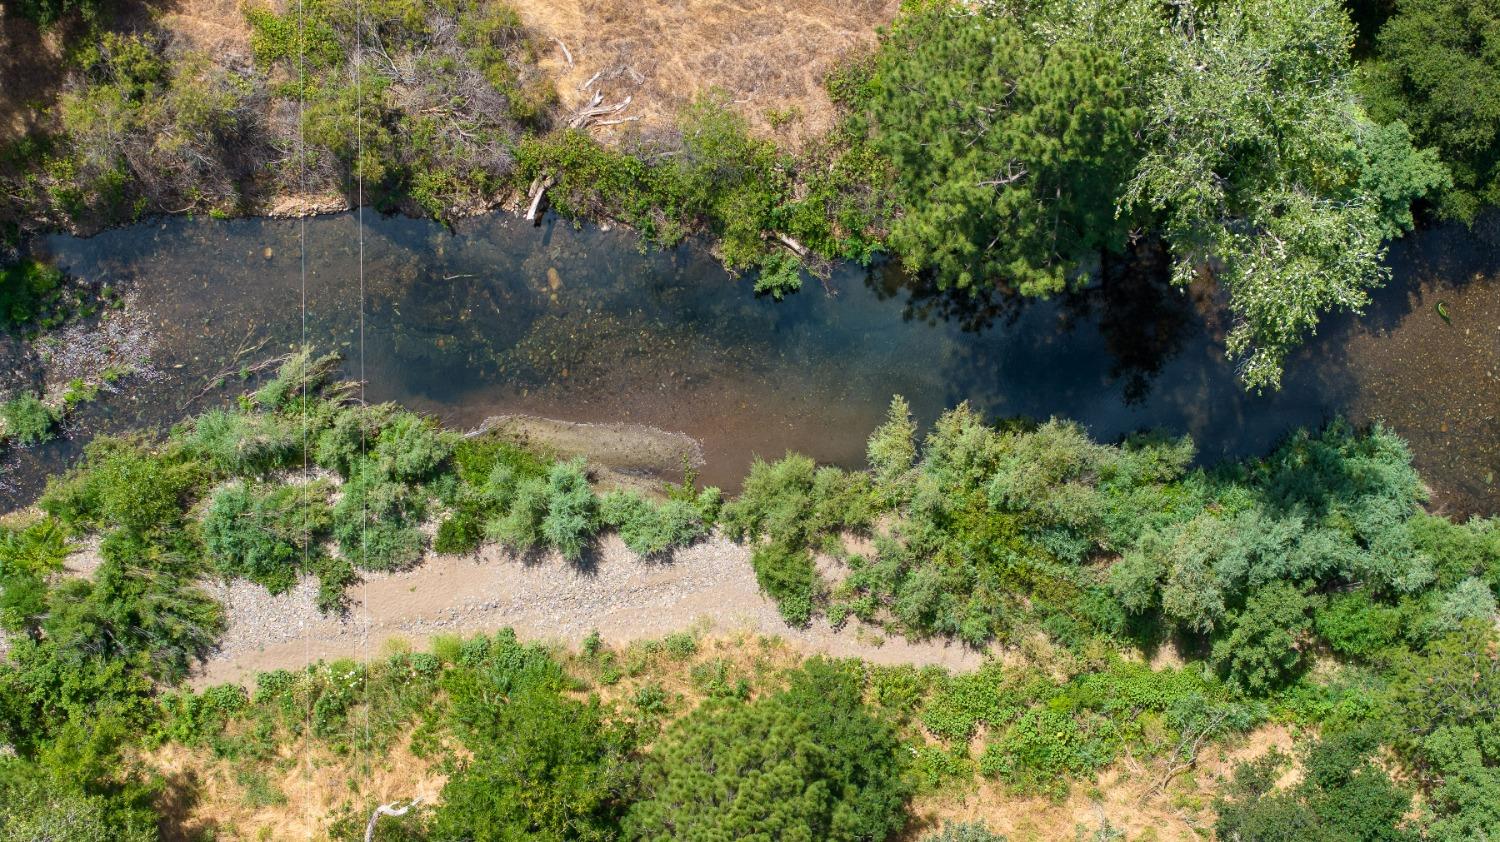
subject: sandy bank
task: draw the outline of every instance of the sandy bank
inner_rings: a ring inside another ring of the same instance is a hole
[[[380,657],[388,640],[405,639],[420,648],[435,634],[470,634],[511,626],[525,639],[577,644],[594,628],[613,645],[696,628],[709,633],[746,631],[780,636],[804,652],[861,658],[877,664],[934,664],[960,671],[978,667],[982,654],[947,641],[911,642],[853,622],[836,631],[820,620],[803,629],[788,627],[756,584],[747,548],[717,537],[681,551],[668,563],[641,559],[612,534],[604,536],[582,565],[571,565],[554,554],[528,564],[494,545],[474,557],[434,556],[414,570],[396,574],[370,574],[365,584],[351,588],[352,606],[346,619],[321,617],[313,602],[317,584],[309,579],[292,591],[275,597],[248,581],[215,587],[215,596],[225,603],[230,622],[219,652],[204,664],[193,685],[251,681],[255,672],[278,668],[295,669],[320,659]]]

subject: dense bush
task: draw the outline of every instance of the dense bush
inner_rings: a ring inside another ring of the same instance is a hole
[[[1393,12],[1378,32],[1375,58],[1364,66],[1366,99],[1372,115],[1381,121],[1405,121],[1420,144],[1436,146],[1453,175],[1452,188],[1440,194],[1439,207],[1445,215],[1471,222],[1483,207],[1500,203],[1500,84],[1500,7],[1491,0],[1401,0],[1387,5]]]
[[[316,564],[331,522],[327,485],[321,482],[263,487],[236,481],[214,493],[202,523],[202,534],[206,548],[218,571],[224,576],[245,578],[263,585],[273,593],[281,593],[294,586],[299,571]]]
[[[534,687],[514,691],[503,701],[473,712],[470,727],[484,737],[467,741],[473,756],[446,782],[434,823],[434,836],[446,839],[495,840],[528,839],[551,840],[611,840],[633,785],[634,765],[628,758],[634,741],[630,729],[609,722],[599,702],[581,703],[561,697],[555,689]]]
[[[901,747],[889,725],[871,715],[861,702],[859,680],[847,665],[813,661],[782,694],[753,702],[709,703],[671,727],[653,753],[643,780],[644,796],[632,806],[626,820],[627,836],[647,840],[730,838],[752,840],[848,840],[884,838],[904,824],[904,801],[907,794]]]
[[[700,512],[696,506],[682,500],[670,500],[656,506],[636,494],[613,490],[601,498],[599,516],[602,524],[618,531],[622,539],[631,550],[644,556],[654,556],[691,543],[701,537],[706,531]]]
[[[82,463],[61,477],[52,477],[38,505],[73,530],[121,528],[138,533],[172,531],[182,523],[186,509],[202,489],[204,475],[203,466],[174,444],[153,449],[144,439],[99,437],[86,446]]]
[[[23,445],[29,445],[44,442],[52,437],[53,430],[58,421],[57,413],[33,394],[22,394],[0,404],[0,419],[4,424],[4,437],[11,439]]]
[[[59,269],[28,258],[11,265],[0,266],[0,327],[7,331],[13,331],[25,328],[43,317],[53,305],[63,284],[63,276]]]
[[[1428,801],[1436,817],[1428,831],[1432,838],[1443,840],[1476,839],[1500,833],[1500,740],[1496,740],[1497,720],[1494,714],[1494,700],[1500,696],[1500,647],[1492,620],[1466,622],[1459,630],[1435,639],[1419,653],[1403,653],[1393,671],[1390,716],[1395,747],[1400,757],[1415,769],[1428,790]]]
[[[1408,823],[1412,795],[1392,780],[1373,755],[1379,744],[1366,733],[1355,732],[1329,736],[1308,745],[1304,752],[1302,780],[1288,790],[1277,790],[1275,785],[1284,772],[1288,758],[1274,750],[1258,760],[1241,764],[1216,806],[1219,817],[1215,828],[1220,838],[1267,840],[1293,839],[1364,840],[1371,842],[1398,842],[1422,838]]]

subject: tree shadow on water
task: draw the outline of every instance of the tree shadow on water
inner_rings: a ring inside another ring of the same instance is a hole
[[[1166,363],[1181,351],[1187,339],[1201,328],[1191,299],[1183,289],[1170,284],[1171,258],[1161,241],[1149,240],[1131,248],[1126,255],[1105,254],[1101,263],[1100,282],[1096,287],[1065,297],[1062,310],[1068,328],[1092,321],[1112,359],[1109,368],[1110,380],[1123,383],[1123,400],[1129,406],[1141,405],[1149,397],[1153,383]]]

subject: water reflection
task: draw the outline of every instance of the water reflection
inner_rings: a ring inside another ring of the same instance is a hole
[[[581,421],[636,421],[685,432],[705,442],[707,481],[733,488],[753,454],[776,456],[791,448],[841,465],[862,463],[864,439],[894,393],[905,394],[923,422],[966,398],[993,416],[1074,417],[1106,441],[1147,426],[1192,433],[1206,459],[1264,451],[1292,426],[1317,424],[1335,413],[1387,418],[1412,441],[1423,469],[1456,506],[1494,508],[1492,486],[1471,482],[1476,461],[1494,471],[1500,430],[1473,427],[1495,410],[1495,380],[1470,380],[1479,369],[1496,371],[1495,255],[1462,230],[1445,229],[1401,248],[1393,258],[1399,282],[1379,298],[1366,323],[1338,319],[1290,363],[1284,391],[1264,397],[1244,394],[1222,352],[1213,306],[1164,283],[1164,255],[1150,243],[1105,271],[1097,288],[1065,299],[1024,304],[997,296],[973,298],[912,286],[892,267],[837,267],[823,289],[815,284],[779,304],[752,296],[745,281],[729,278],[702,247],[643,252],[629,233],[551,223],[540,230],[500,215],[467,221],[452,232],[424,221],[366,215],[365,226],[364,366],[371,400],[397,400],[463,427],[499,412],[523,412]],[[301,341],[299,223],[273,220],[199,221],[171,218],[88,238],[51,237],[45,247],[72,272],[131,285],[158,333],[157,367],[169,375],[129,396],[89,408],[83,420],[93,430],[171,423],[181,416],[180,401],[227,365],[240,343],[265,340],[268,355]],[[348,352],[351,372],[360,366],[356,219],[345,214],[307,221],[307,327],[310,340]],[[76,441],[26,452],[8,467],[15,502],[33,492],[42,471],[76,453]],[[1427,290],[1442,288],[1457,330],[1487,321],[1489,343],[1435,327]],[[1424,403],[1460,424],[1477,440],[1456,443],[1428,435]],[[1436,388],[1424,365],[1443,359],[1467,389]],[[1450,289],[1454,278],[1485,277]]]

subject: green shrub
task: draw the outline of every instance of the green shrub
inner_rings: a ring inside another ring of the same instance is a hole
[[[1335,652],[1355,658],[1368,659],[1380,655],[1400,640],[1402,632],[1402,613],[1399,608],[1379,604],[1366,590],[1340,595],[1330,600],[1324,608],[1316,612],[1314,620],[1317,632]]]
[[[471,513],[463,511],[452,513],[440,523],[433,541],[433,548],[437,553],[458,555],[474,553],[479,547],[483,536],[483,529],[477,518]]]
[[[1222,839],[1356,839],[1377,842],[1402,842],[1423,838],[1407,821],[1412,799],[1410,793],[1394,782],[1371,755],[1378,745],[1365,733],[1342,733],[1311,742],[1303,753],[1306,773],[1299,782],[1285,791],[1275,785],[1283,773],[1289,758],[1275,750],[1260,760],[1239,764],[1227,789],[1216,801],[1215,809],[1219,816],[1215,829]]]
[[[342,495],[332,510],[332,528],[342,553],[359,570],[398,570],[409,566],[420,559],[426,540],[418,528],[426,502],[420,493],[407,485],[384,478],[368,459],[355,469],[354,475],[342,488]]]
[[[303,433],[299,420],[274,414],[238,412],[215,409],[194,418],[191,430],[184,439],[186,445],[211,463],[219,473],[231,476],[260,476],[301,463]]]
[[[405,412],[397,412],[374,441],[371,456],[383,474],[399,482],[413,483],[430,479],[451,454],[455,436],[439,429],[433,422]]]
[[[696,838],[857,840],[885,838],[905,824],[904,805],[909,789],[905,779],[905,752],[890,726],[869,713],[862,703],[859,670],[815,659],[794,677],[787,692],[753,702],[710,702],[669,727],[647,763],[641,799],[632,804],[625,825],[626,837],[653,840]]]
[[[504,514],[489,521],[485,528],[487,536],[518,552],[527,552],[538,546],[543,540],[541,525],[547,513],[548,497],[548,484],[544,478],[530,478],[515,484]],[[497,467],[497,473],[503,473],[502,468]]]
[[[35,321],[41,318],[54,306],[63,283],[63,274],[55,268],[33,260],[23,260],[15,264],[0,267],[0,328],[10,331],[29,326]]]
[[[1090,774],[1113,760],[1119,745],[1119,737],[1113,723],[1105,717],[1089,714],[1077,716],[1045,708],[1029,710],[1003,733],[1000,739],[987,745],[980,761],[981,772],[1001,779],[1020,792],[1042,792],[1057,796],[1066,792],[1069,778]]]
[[[586,704],[563,698],[554,690],[532,687],[511,694],[499,703],[491,702],[469,715],[467,746],[472,755],[445,784],[433,824],[436,837],[480,840],[543,839],[613,839],[636,774],[630,756],[634,738],[628,727],[611,722],[597,700]]]
[[[824,589],[821,577],[814,566],[811,554],[806,548],[794,549],[778,542],[756,546],[752,552],[751,561],[760,588],[775,600],[784,619],[793,626],[806,626],[810,621],[816,604]]]
[[[24,445],[43,443],[51,438],[58,419],[57,413],[34,395],[22,394],[0,404],[0,420],[4,421],[4,435]]]
[[[616,529],[627,546],[633,551],[644,556],[654,556],[691,543],[705,533],[699,508],[692,503],[679,500],[670,500],[655,506],[637,494],[620,491],[611,491],[600,500],[599,517],[602,525]]]
[[[239,576],[261,584],[273,593],[282,593],[295,585],[299,571],[318,566],[322,541],[331,526],[331,513],[327,503],[328,487],[322,482],[264,487],[235,482],[221,489],[213,496],[202,524],[202,533],[206,549],[219,572],[226,577]]]
[[[581,557],[585,546],[598,530],[597,508],[598,502],[589,484],[583,460],[555,464],[548,473],[546,512],[540,525],[541,534],[548,544],[559,551],[568,561],[576,561]]]
[[[966,744],[978,726],[983,725],[996,730],[1011,721],[1023,711],[1028,700],[1024,675],[1012,674],[992,661],[973,673],[955,675],[938,682],[930,700],[923,706],[921,720],[924,727],[933,734],[952,743]]]
[[[201,488],[204,472],[200,464],[172,445],[154,451],[141,439],[98,437],[87,446],[81,464],[60,478],[52,477],[38,505],[73,530],[119,526],[137,533],[170,530],[180,525],[184,513]]]

